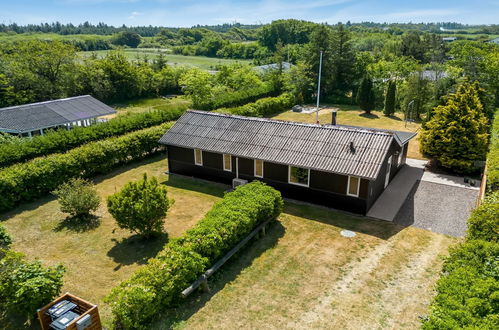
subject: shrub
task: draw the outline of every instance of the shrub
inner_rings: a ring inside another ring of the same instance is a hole
[[[70,179],[77,177],[88,178],[98,174],[107,173],[116,167],[148,156],[165,149],[157,143],[159,139],[172,124],[168,123],[121,136],[90,143],[72,150],[64,154],[54,154],[46,157],[34,159],[25,163],[16,164],[0,170],[0,212],[11,209],[19,203],[25,201],[30,201],[45,195]]]
[[[364,77],[361,82],[357,95],[357,102],[360,107],[364,111],[369,114],[375,107],[375,96],[373,86],[373,80],[369,77]]]
[[[283,202],[280,193],[274,189],[260,182],[256,181],[239,187],[234,191],[226,194],[222,200],[216,204],[196,226],[188,231],[180,238],[171,240],[155,258],[149,260],[148,264],[140,269],[129,279],[121,283],[118,287],[114,288],[106,300],[111,304],[115,325],[127,329],[145,328],[148,322],[160,311],[177,304],[181,301],[181,292],[210,266],[227,252],[258,225],[267,220],[276,219],[282,210]]]
[[[467,239],[478,239],[497,242],[499,239],[499,191],[494,194],[496,198],[489,197],[477,208],[473,211],[468,221],[468,226]]]
[[[437,284],[437,294],[431,306],[431,313],[428,319],[423,324],[423,329],[497,329],[499,325],[498,301],[499,283],[499,244],[494,242],[476,241],[472,240],[453,248],[444,265],[444,274]]]
[[[420,141],[423,153],[439,161],[445,167],[460,173],[469,173],[475,170],[475,162],[484,160],[486,156],[488,140],[488,120],[485,114],[477,91],[473,85],[468,83],[465,83],[460,86],[455,94],[450,94],[445,105],[437,106],[431,119],[422,126]]]
[[[489,191],[499,190],[499,109],[495,114],[493,123],[492,125],[489,152],[487,156],[487,184]]]
[[[12,240],[10,236],[4,227],[0,224],[0,249],[8,249],[10,246],[12,242]]]
[[[232,114],[245,116],[258,117],[262,117],[288,110],[292,107],[294,103],[294,99],[291,94],[285,93],[277,97],[270,97],[257,100],[256,102],[247,104],[239,107],[229,108],[224,108],[217,110],[219,112]]]
[[[395,81],[391,80],[390,80],[388,84],[388,85],[385,97],[384,108],[384,115],[389,116],[393,115],[395,113],[396,93],[396,85]]]
[[[157,233],[163,232],[164,218],[170,205],[167,195],[167,190],[165,186],[160,185],[155,177],[148,179],[145,173],[143,179],[136,182],[130,182],[125,185],[122,190],[108,197],[107,203],[109,211],[116,220],[119,227],[125,229],[148,236]]]
[[[54,153],[66,152],[71,149],[82,145],[86,143],[103,139],[162,124],[162,123],[178,119],[188,107],[186,106],[180,106],[176,108],[161,108],[143,113],[123,115],[117,117],[106,122],[88,127],[76,127],[69,131],[65,130],[59,130],[48,133],[42,136],[38,136],[31,139],[23,139],[22,142],[0,144],[0,167],[4,167],[19,162],[23,162],[36,157],[48,155]]]
[[[22,254],[8,251],[5,256],[0,261],[0,300],[6,309],[23,314],[30,318],[34,315],[37,309],[48,303],[55,297],[59,295],[63,284],[62,278],[65,271],[63,266],[59,265],[52,267],[43,267],[40,261],[28,262]]]
[[[100,199],[94,187],[90,182],[80,178],[73,178],[59,186],[53,193],[58,197],[61,211],[65,213],[69,213],[72,217],[83,218],[90,215],[90,212],[97,210],[100,204]]]

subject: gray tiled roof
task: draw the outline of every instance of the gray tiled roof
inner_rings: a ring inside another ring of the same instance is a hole
[[[179,147],[194,148],[220,153],[225,153],[237,156],[258,159],[283,164],[372,179],[376,178],[388,150],[395,138],[393,133],[379,130],[326,125],[317,125],[248,117],[236,116],[200,111],[194,111],[190,110],[183,114],[171,129],[160,139],[160,143]],[[350,145],[352,141],[356,152],[351,151]]]
[[[26,132],[60,125],[76,121],[88,119],[115,113],[117,111],[89,95],[75,97],[9,107],[0,109],[0,130],[7,130],[13,132]]]

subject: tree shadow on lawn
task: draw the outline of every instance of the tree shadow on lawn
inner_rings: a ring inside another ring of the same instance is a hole
[[[375,114],[371,113],[364,113],[366,112],[359,114],[359,116],[369,119],[379,119],[379,116]]]
[[[84,217],[70,217],[72,216],[67,217],[56,226],[52,231],[59,232],[65,230],[73,231],[79,233],[89,231],[95,229],[100,226],[101,222],[101,217],[91,214]]]
[[[172,329],[181,324],[204,307],[206,303],[220,291],[224,289],[227,284],[235,280],[242,270],[248,267],[260,256],[266,251],[276,246],[280,238],[284,236],[285,229],[279,221],[274,221],[269,225],[265,236],[258,239],[254,238],[215,273],[208,281],[210,292],[203,292],[200,288],[188,297],[175,308],[167,309],[147,328],[152,329]]]
[[[150,258],[155,257],[168,241],[168,236],[165,232],[161,234],[148,238],[136,234],[121,240],[113,239],[115,245],[108,251],[107,256],[113,259],[113,261],[119,264],[114,270],[117,271],[124,265],[130,265],[135,263],[141,265],[146,263]]]
[[[283,213],[285,213],[326,224],[376,237],[381,239],[386,240],[395,235],[406,227],[394,224],[387,221],[377,220],[346,212],[329,208],[327,207],[303,202],[292,201],[286,200]]]

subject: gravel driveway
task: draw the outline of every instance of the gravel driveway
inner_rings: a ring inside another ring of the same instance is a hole
[[[464,236],[466,231],[466,221],[471,211],[475,206],[479,191],[475,189],[471,189],[424,181],[417,181],[395,218],[394,223],[406,226],[413,226],[448,235],[458,237]]]

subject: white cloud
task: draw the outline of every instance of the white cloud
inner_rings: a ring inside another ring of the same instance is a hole
[[[141,12],[133,11],[128,18],[129,19],[135,20],[138,16],[140,16],[145,15]]]

